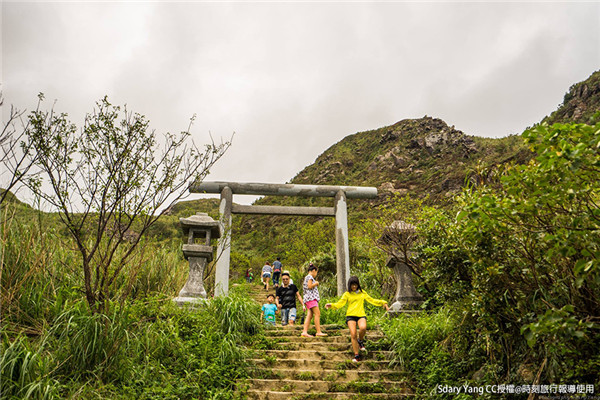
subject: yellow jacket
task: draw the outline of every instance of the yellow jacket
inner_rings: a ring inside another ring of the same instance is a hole
[[[359,292],[345,292],[339,301],[331,304],[331,309],[338,309],[342,307],[348,302],[348,306],[346,316],[362,317],[366,316],[364,305],[365,300],[372,304],[376,306],[382,306],[388,302],[384,300],[374,299],[363,290]]]

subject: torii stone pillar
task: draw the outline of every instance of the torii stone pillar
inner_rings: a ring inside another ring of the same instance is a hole
[[[349,258],[348,227],[346,196],[344,192],[341,190],[336,193],[335,200],[335,215],[336,255],[337,277],[337,292],[338,296],[342,295],[346,290],[347,282],[350,276]]]
[[[215,279],[215,296],[227,295],[229,286],[229,272],[231,245],[231,235],[232,215],[233,195],[232,190],[228,187],[224,187],[221,192],[220,211],[221,233],[221,238],[218,243]]]
[[[221,193],[220,209],[222,234],[219,242],[216,266],[215,289],[215,296],[228,295],[228,286],[230,263],[231,231],[232,214],[290,215],[305,216],[327,216],[336,218],[336,234],[337,293],[340,297],[346,290],[347,281],[350,275],[349,256],[347,202],[347,198],[359,198],[368,199],[377,197],[377,189],[373,187],[279,184],[256,183],[214,182],[203,182],[189,186],[190,193]],[[310,197],[331,197],[335,199],[334,207],[297,207],[275,206],[255,206],[233,205],[233,194],[260,195],[297,196]]]

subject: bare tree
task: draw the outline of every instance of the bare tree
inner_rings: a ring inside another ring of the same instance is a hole
[[[79,129],[67,119],[66,114],[37,110],[29,115],[25,138],[33,150],[29,155],[36,168],[36,174],[30,173],[23,181],[30,189],[57,210],[80,254],[84,277],[86,299],[92,311],[96,312],[105,310],[118,277],[123,271],[144,234],[169,207],[186,195],[190,184],[205,177],[211,168],[230,146],[230,141],[215,144],[213,140],[201,150],[190,139],[191,120],[187,130],[178,135],[166,133],[159,142],[154,131],[149,129],[149,122],[140,114],[128,112],[126,107],[114,106],[105,98],[97,102],[94,112],[86,116],[83,127]]]
[[[27,122],[22,121],[25,111],[16,109],[12,104],[7,120],[2,127],[2,131],[0,135],[0,166],[2,173],[0,176],[8,176],[8,180],[4,187],[0,189],[0,205],[4,202],[11,191],[29,172],[36,161],[36,156],[33,154],[30,142],[23,140],[28,126]],[[0,93],[0,107],[4,107],[4,99],[2,93]],[[40,100],[38,103],[38,110],[42,97],[40,94]]]

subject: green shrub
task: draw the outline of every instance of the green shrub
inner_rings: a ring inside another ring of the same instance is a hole
[[[465,381],[469,366],[459,361],[463,354],[457,354],[456,350],[457,344],[462,338],[454,336],[458,325],[453,317],[446,309],[442,308],[438,312],[423,313],[416,315],[401,315],[384,323],[381,327],[390,340],[394,356],[393,361],[412,374],[413,379],[417,382],[417,391],[422,394],[430,394],[437,386],[446,384],[456,386]]]

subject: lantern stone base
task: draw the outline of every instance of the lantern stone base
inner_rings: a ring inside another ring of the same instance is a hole
[[[194,307],[199,305],[203,303],[208,300],[206,298],[194,297],[177,297],[172,300],[179,306],[182,307]]]
[[[416,297],[414,298],[406,298],[395,301],[389,308],[388,314],[391,316],[396,316],[402,314],[412,314],[421,312],[420,306],[423,303],[422,298]]]

